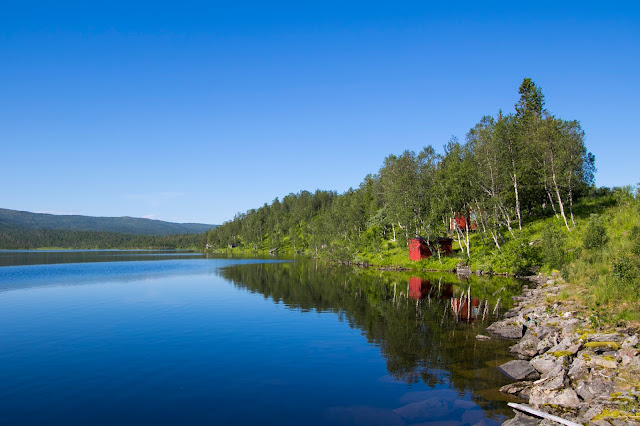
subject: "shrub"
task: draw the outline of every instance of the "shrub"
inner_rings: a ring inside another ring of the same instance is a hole
[[[608,242],[608,238],[605,226],[601,217],[596,214],[592,214],[589,220],[586,231],[584,237],[583,244],[586,249],[600,249],[604,247]]]
[[[637,225],[632,228],[630,233],[632,245],[631,248],[631,253],[637,256],[640,256],[640,226]]]
[[[612,263],[612,272],[614,277],[621,281],[626,282],[630,282],[637,277],[638,273],[636,266],[632,261],[632,260],[625,256],[623,256],[615,259]]]
[[[550,228],[545,228],[542,233],[541,240],[541,259],[543,264],[553,269],[561,269],[565,263],[567,258],[566,245],[566,238],[563,231]]]
[[[530,243],[528,239],[522,236],[521,238],[514,240],[503,249],[502,256],[503,262],[509,269],[513,273],[517,275],[527,275],[533,273],[536,266],[540,265],[540,248]]]
[[[382,226],[374,225],[366,230],[362,235],[360,242],[362,248],[366,250],[370,250],[376,253],[382,250],[382,245],[383,241],[382,232]]]

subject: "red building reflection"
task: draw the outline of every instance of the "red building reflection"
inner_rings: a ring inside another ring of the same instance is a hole
[[[429,297],[432,298],[437,298],[443,300],[447,300],[453,297],[453,288],[452,284],[441,284],[432,285],[431,281],[426,279],[422,279],[418,277],[410,277],[409,282],[409,297],[419,300],[425,299]]]
[[[468,321],[473,320],[478,317],[480,302],[478,298],[458,297],[460,298],[451,298],[451,312],[458,318],[462,320]]]
[[[434,285],[430,280],[424,279],[417,277],[410,277],[409,282],[409,297],[418,300],[429,299],[450,300],[452,315],[458,319],[470,322],[477,318],[480,312],[480,301],[478,298],[465,296],[461,297],[453,297],[453,284],[442,284],[438,283]]]

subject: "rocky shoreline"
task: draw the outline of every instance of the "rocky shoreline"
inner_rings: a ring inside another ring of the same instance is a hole
[[[501,338],[516,340],[510,351],[519,358],[502,365],[498,368],[515,382],[501,388],[502,392],[517,397],[530,407],[579,424],[600,425],[640,425],[640,357],[638,329],[621,327],[605,330],[598,329],[582,307],[562,297],[566,285],[558,275],[551,277],[529,277],[534,285],[525,287],[522,295],[514,297],[517,303],[514,308],[505,313],[504,318],[488,327],[488,332]],[[551,420],[530,416],[516,410],[516,417],[503,423],[508,426],[520,425],[557,424]]]

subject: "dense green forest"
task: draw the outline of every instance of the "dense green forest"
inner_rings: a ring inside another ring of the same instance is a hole
[[[75,215],[57,215],[13,210],[0,208],[0,230],[8,228],[41,229],[52,229],[76,231],[108,232],[125,234],[158,236],[163,235],[189,234],[202,233],[217,226],[213,225],[194,223],[175,223],[143,218],[123,217],[98,217]]]
[[[110,232],[66,230],[12,228],[4,226],[0,228],[0,249],[34,249],[47,247],[52,248],[95,249],[170,249],[203,247],[203,234],[187,234],[152,236],[148,235],[138,235]]]
[[[430,146],[417,153],[409,151],[387,157],[377,173],[366,176],[358,188],[339,194],[333,191],[298,192],[238,215],[218,228],[205,233],[206,242],[213,250],[268,251],[275,253],[303,253],[334,260],[359,262],[377,266],[399,266],[416,270],[452,270],[461,260],[480,273],[507,272],[518,275],[558,272],[571,286],[561,297],[577,299],[591,310],[594,321],[639,320],[640,276],[640,187],[595,188],[594,184],[595,158],[585,147],[585,136],[579,122],[555,117],[547,111],[541,89],[527,77],[521,84],[514,113],[483,117],[468,133],[464,144],[453,138],[445,145],[443,155]],[[407,242],[417,234],[428,239],[448,235],[455,241],[452,256],[435,256],[415,262],[408,259]],[[472,231],[451,218],[475,216]]]
[[[431,145],[417,153],[410,151],[386,157],[378,173],[366,176],[360,186],[339,195],[333,191],[300,192],[238,215],[232,220],[206,233],[206,242],[213,248],[238,247],[246,249],[285,252],[310,252],[340,259],[351,259],[359,253],[374,253],[393,245],[405,248],[408,240],[416,235],[432,238],[452,232],[457,245],[467,258],[471,257],[471,234],[467,228],[456,226],[450,229],[450,219],[457,214],[466,215],[473,211],[482,245],[501,252],[508,239],[513,239],[529,219],[551,215],[558,217],[569,233],[575,225],[574,205],[594,184],[595,157],[587,151],[579,122],[555,117],[545,109],[544,94],[531,79],[525,77],[520,89],[514,113],[483,117],[468,133],[464,144],[454,137],[445,144],[443,154],[438,154]]]
[[[46,247],[84,249],[166,249],[203,247],[205,243],[202,232],[216,227],[214,225],[187,223],[174,223],[148,219],[127,217],[96,217],[73,215],[57,215],[0,209],[0,249],[33,249]]]

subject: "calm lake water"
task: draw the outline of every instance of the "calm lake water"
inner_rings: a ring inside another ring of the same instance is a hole
[[[475,339],[520,289],[520,282],[498,278],[460,282],[454,275],[417,275],[327,266],[307,260],[208,258],[196,253],[112,251],[27,252],[0,252],[0,424],[66,425],[183,424],[373,424],[494,425],[513,415],[497,388],[509,381],[494,367],[510,358],[507,342],[479,341]]]

